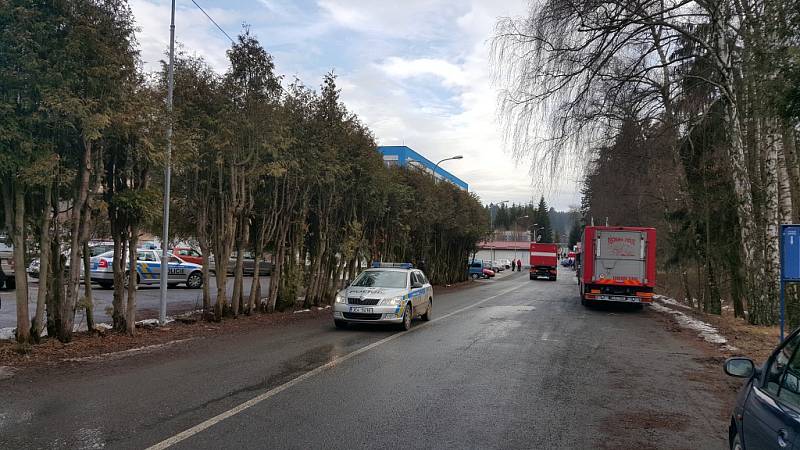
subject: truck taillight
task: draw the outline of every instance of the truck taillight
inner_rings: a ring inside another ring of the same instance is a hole
[[[637,292],[636,295],[642,302],[652,302],[652,299],[654,294],[651,292]]]
[[[108,262],[104,259],[100,259],[98,263],[98,267],[101,268],[108,268]]]

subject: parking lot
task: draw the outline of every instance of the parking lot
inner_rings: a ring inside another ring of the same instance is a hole
[[[202,289],[188,289],[182,286],[168,290],[168,303],[167,314],[171,315],[202,308]],[[157,318],[160,302],[160,290],[157,286],[140,286],[137,292],[137,319]],[[92,285],[92,289],[94,305],[94,315],[96,323],[111,322],[110,316],[114,290],[101,288],[96,285]],[[0,295],[0,329],[14,327],[16,323],[16,303],[14,290],[1,290]],[[32,280],[29,284],[29,309],[31,316],[35,314],[38,282]],[[267,295],[270,277],[262,276],[260,282],[260,299]],[[76,324],[85,326],[85,311],[78,311],[76,315]],[[244,277],[244,295],[249,296],[252,277]],[[229,277],[227,281],[227,294],[232,296],[233,286],[233,278]],[[214,297],[216,291],[216,280],[212,277],[208,284]],[[81,296],[84,288],[81,284],[80,290]]]

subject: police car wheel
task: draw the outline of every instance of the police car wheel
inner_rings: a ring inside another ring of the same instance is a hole
[[[432,317],[432,302],[433,301],[429,300],[428,305],[426,311],[421,317],[423,321],[430,321]]]
[[[130,278],[130,273],[126,271],[124,282],[124,286],[127,288],[129,284]],[[140,283],[140,279],[138,274],[137,272],[135,282],[134,289],[138,289],[138,284]]]
[[[413,313],[411,304],[410,303],[406,306],[403,318],[403,320],[400,325],[400,329],[403,331],[408,331],[411,327],[412,317],[412,313]]]
[[[197,289],[201,287],[203,283],[202,274],[198,271],[196,271],[191,273],[187,279],[186,286],[191,289]]]

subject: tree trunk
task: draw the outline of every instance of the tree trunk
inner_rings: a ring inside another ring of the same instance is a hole
[[[135,336],[136,332],[136,294],[138,273],[137,272],[137,258],[138,236],[138,226],[130,226],[130,242],[128,246],[128,272],[127,301],[125,322],[126,326],[125,331],[131,336]]]
[[[122,233],[118,231],[114,235],[114,252],[112,258],[113,284],[113,299],[112,304],[113,308],[112,317],[113,329],[122,332],[126,329],[125,310],[125,287],[124,283],[126,268],[127,239],[126,233]]]
[[[252,314],[255,307],[256,303],[260,298],[260,272],[259,268],[261,261],[261,252],[255,252],[254,257],[254,274],[251,282],[249,295],[245,310],[248,315]]]
[[[90,257],[91,259],[90,249],[87,241],[84,241],[83,246],[83,259],[84,281],[84,303],[87,325],[87,329],[89,332],[93,332],[95,327],[93,312],[93,301],[91,279],[91,268]]]
[[[70,269],[65,300],[60,314],[62,323],[61,332],[58,337],[60,341],[67,342],[71,340],[73,329],[75,309],[78,293],[79,276],[81,265],[80,257],[82,221],[82,213],[88,194],[90,175],[90,167],[92,159],[92,142],[84,140],[83,160],[81,164],[81,176],[72,207],[72,228],[70,252]]]
[[[40,258],[39,281],[39,288],[37,294],[37,304],[34,321],[31,328],[31,332],[34,342],[40,342],[44,324],[44,317],[50,279],[50,271],[51,263],[50,259],[51,249],[51,230],[50,230],[52,214],[51,210],[52,206],[52,183],[47,183],[44,190],[44,204],[41,222],[40,247],[41,251]]]
[[[244,225],[244,220],[239,220],[239,239],[237,239],[236,246],[237,255],[234,270],[234,283],[231,302],[233,315],[236,318],[240,312],[241,301],[243,294],[243,256],[244,244],[248,238],[246,229],[249,228]]]
[[[29,316],[27,275],[25,261],[25,225],[24,221],[25,215],[25,197],[23,187],[17,182],[14,186],[14,200],[13,223],[11,230],[14,247],[13,252],[13,258],[15,269],[17,328],[16,331],[17,342],[22,343],[27,343],[31,341],[30,334],[31,325]]]

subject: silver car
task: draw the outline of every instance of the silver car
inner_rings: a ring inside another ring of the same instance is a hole
[[[188,288],[195,289],[199,288],[203,285],[202,266],[197,264],[186,262],[168,252],[169,261],[168,266],[168,283],[171,288],[184,283]],[[161,275],[161,251],[150,249],[138,249],[135,276],[136,285],[155,285],[160,283]],[[114,253],[110,251],[95,257],[91,258],[91,281],[98,283],[101,287],[108,288],[113,287],[113,272],[112,265]],[[126,284],[130,278],[130,274],[126,270]]]
[[[337,293],[333,309],[334,321],[337,328],[345,328],[348,323],[382,323],[395,324],[404,330],[410,329],[412,318],[420,317],[424,320],[430,320],[432,316],[433,288],[422,271],[413,268],[411,264],[374,263],[373,267],[362,272],[348,287]]]

